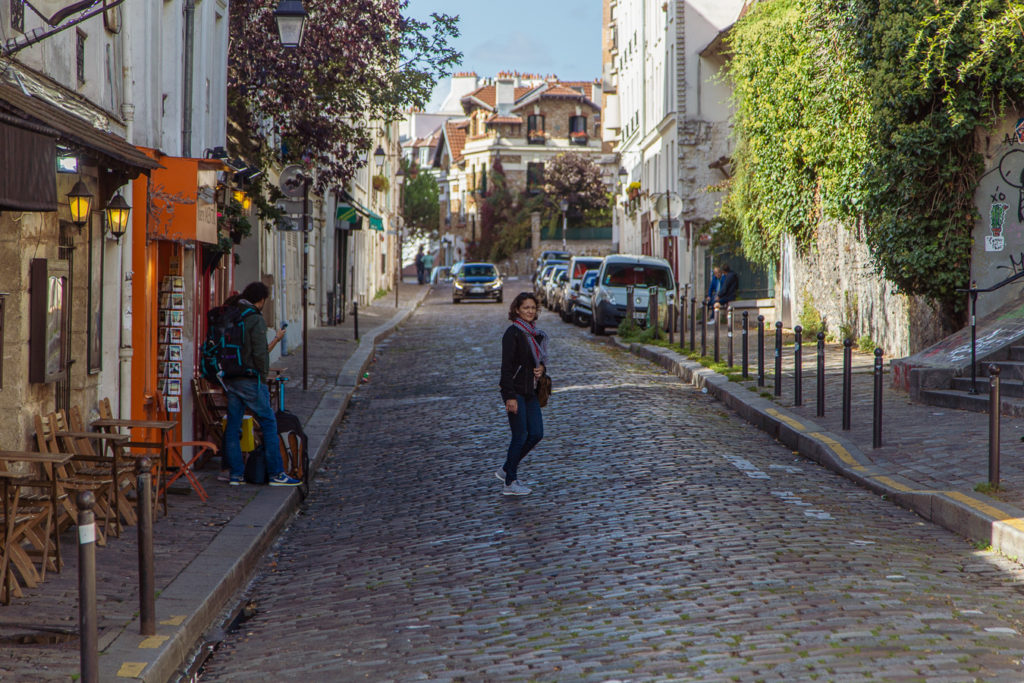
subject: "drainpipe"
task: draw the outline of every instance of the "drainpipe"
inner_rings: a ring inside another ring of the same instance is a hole
[[[184,7],[184,19],[183,102],[182,131],[182,157],[191,157],[192,139],[193,74],[194,40],[194,19],[195,5],[194,0],[185,0]]]
[[[132,341],[132,297],[133,275],[132,266],[133,242],[132,238],[133,230],[129,229],[122,237],[117,249],[120,275],[120,320],[118,362],[118,415],[125,419],[131,419],[132,371],[133,346]],[[134,12],[126,6],[122,21],[122,92],[125,98],[121,105],[121,114],[126,126],[126,139],[130,144],[134,144],[134,98],[132,49],[133,37],[132,33]],[[147,178],[139,182],[149,182]],[[133,188],[134,181],[128,185]]]

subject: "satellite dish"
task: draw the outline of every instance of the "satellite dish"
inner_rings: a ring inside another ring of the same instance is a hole
[[[280,175],[279,182],[279,186],[281,190],[287,197],[295,199],[302,198],[304,191],[304,184],[307,177],[300,165],[293,164],[284,168]]]
[[[655,195],[655,201],[654,210],[661,219],[677,219],[683,212],[683,200],[675,191],[667,194],[663,192]]]

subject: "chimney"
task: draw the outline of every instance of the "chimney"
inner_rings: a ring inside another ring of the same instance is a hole
[[[496,88],[495,94],[497,113],[500,115],[506,115],[510,114],[515,101],[515,89],[516,79],[513,73],[506,72],[502,72],[498,74],[495,82]]]

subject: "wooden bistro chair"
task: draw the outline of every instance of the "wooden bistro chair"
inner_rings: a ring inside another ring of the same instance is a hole
[[[208,496],[195,474],[194,469],[201,460],[218,453],[219,449],[217,445],[210,441],[200,440],[178,441],[168,443],[169,455],[170,460],[177,463],[178,467],[177,471],[168,477],[158,494],[165,496],[169,487],[180,478],[184,477],[195,491],[203,502],[207,500]],[[163,395],[160,391],[155,391],[155,398],[157,413],[161,419],[168,420],[173,419],[173,414],[167,411]],[[186,460],[184,450],[192,448],[192,457]]]
[[[44,416],[34,416],[37,446],[41,453],[70,453],[72,458],[57,469],[62,486],[68,491],[91,491],[95,495],[97,519],[103,519],[102,532],[97,528],[97,545],[105,545],[107,533],[115,516],[114,473],[113,459],[108,456],[96,456],[92,450],[87,451],[74,441],[75,436],[87,437],[89,433],[72,433],[68,427],[68,422],[62,411]],[[77,524],[77,507],[69,496],[62,501],[62,509],[58,519],[58,532]]]
[[[0,451],[0,496],[2,500],[2,544],[0,548],[0,600],[8,605],[12,596],[22,597],[21,586],[34,587],[44,580],[47,571],[60,571],[62,564],[60,549],[60,537],[57,531],[57,515],[62,499],[67,498],[55,475],[55,467],[65,464],[72,459],[70,454],[43,454],[32,452]]]
[[[72,453],[105,456],[103,462],[109,457],[110,475],[116,480],[113,489],[113,511],[118,537],[123,525],[133,526],[138,522],[135,507],[127,493],[134,490],[136,479],[135,464],[125,452],[124,444],[129,440],[129,436],[115,433],[92,432],[88,430],[77,406],[72,406],[68,418],[70,431],[67,438],[73,447]],[[109,456],[105,454],[109,446]]]

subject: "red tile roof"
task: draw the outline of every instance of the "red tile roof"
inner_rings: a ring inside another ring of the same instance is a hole
[[[496,114],[493,114],[485,120],[487,124],[522,124],[523,122],[522,117],[518,116],[500,116]]]
[[[462,158],[462,152],[466,142],[466,136],[469,125],[469,121],[447,121],[445,127],[445,133],[447,140],[448,147],[451,153],[453,163],[458,163]]]
[[[594,99],[594,82],[586,81],[561,81],[559,84],[582,92],[585,97],[592,100]]]
[[[496,106],[496,85],[486,85],[472,92],[463,99],[470,98],[475,98],[483,102],[487,105],[492,108]],[[514,87],[514,101],[518,99],[533,89],[529,87]]]

